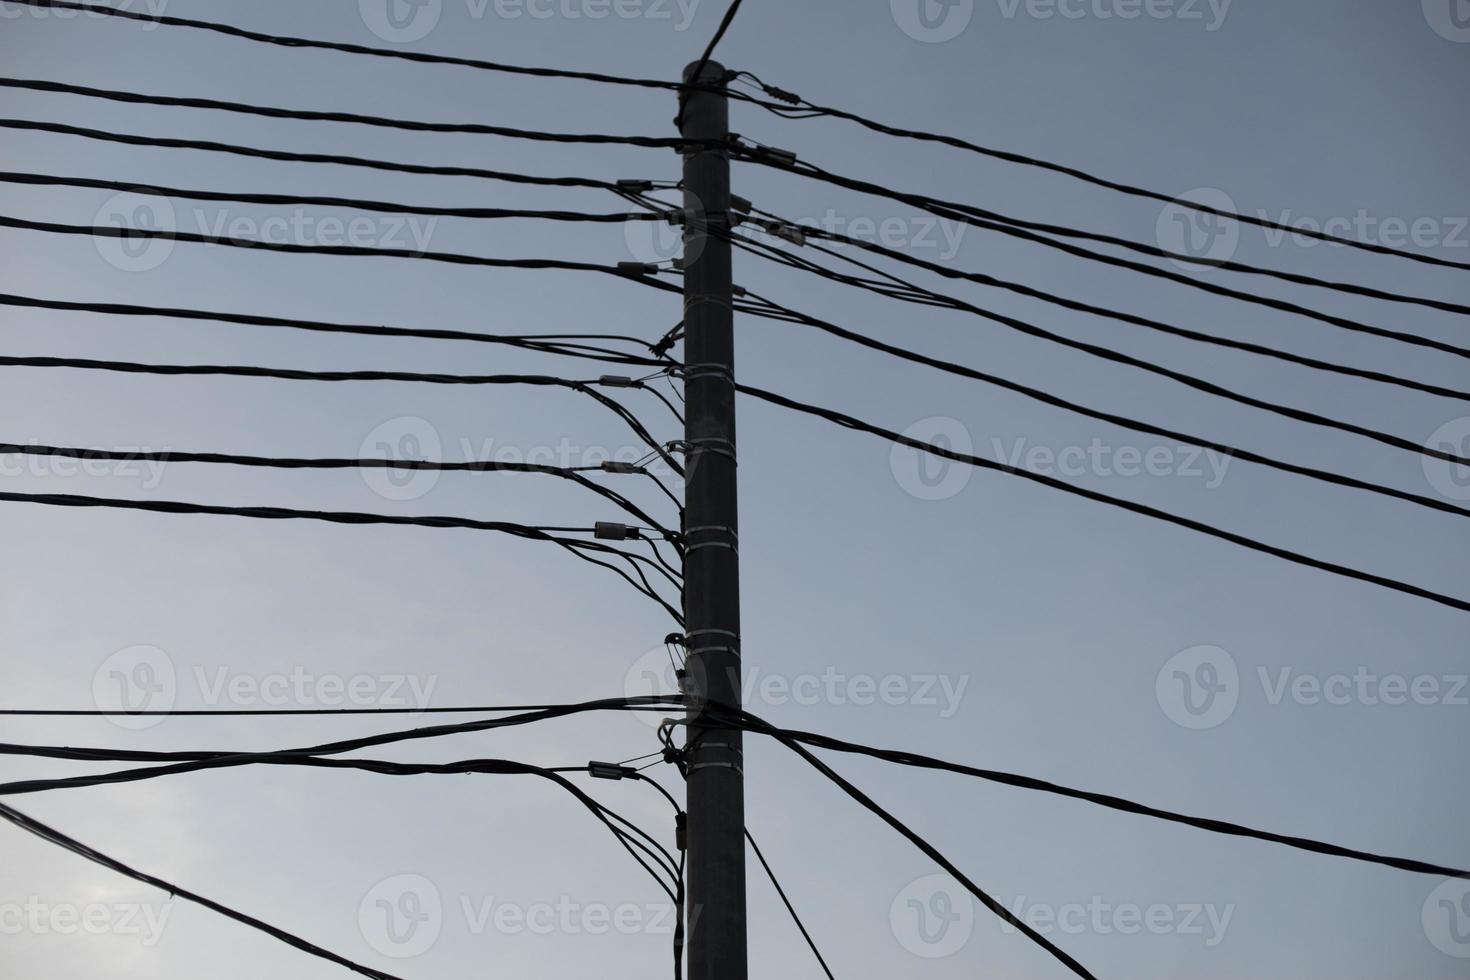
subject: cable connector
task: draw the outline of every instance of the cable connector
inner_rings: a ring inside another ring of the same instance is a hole
[[[634,463],[618,461],[604,461],[599,468],[604,472],[627,475],[634,475],[640,473],[640,468]]]
[[[595,526],[595,538],[602,540],[611,540],[618,541],[638,539],[639,533],[637,529],[620,523],[604,522],[597,522]]]
[[[616,268],[619,273],[636,276],[655,275],[659,270],[657,263],[646,263],[631,261],[617,262]]]
[[[676,831],[675,840],[677,849],[682,852],[687,851],[687,814],[681,811],[676,814]]]
[[[633,194],[649,193],[656,189],[653,180],[624,179],[616,181],[615,185],[618,191]]]
[[[758,146],[753,148],[754,155],[766,158],[775,162],[789,166],[794,166],[798,161],[798,156],[795,152],[775,147]]]
[[[753,209],[753,203],[745,198],[732,194],[730,197],[731,210],[736,213],[744,214],[748,215]]]
[[[800,104],[803,100],[796,94],[778,87],[760,83],[765,93],[774,99],[794,105]]]
[[[738,285],[732,285],[732,296],[739,298],[743,298],[747,295],[747,291],[745,288]]]
[[[602,386],[608,387],[625,388],[630,388],[637,387],[637,382],[633,379],[626,376],[604,375],[599,378],[597,383]]]
[[[595,778],[611,780],[619,780],[637,777],[637,770],[631,767],[609,763],[592,761],[588,763],[588,773]]]
[[[805,246],[807,242],[807,235],[805,230],[799,226],[785,223],[777,223],[766,229],[780,238],[798,246]]]

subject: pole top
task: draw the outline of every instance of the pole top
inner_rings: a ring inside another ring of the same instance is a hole
[[[703,75],[705,79],[712,79],[717,80],[725,75],[727,70],[722,64],[713,60],[704,63]],[[683,81],[688,82],[695,81],[693,75],[700,65],[700,61],[696,60],[687,65],[683,72]]]

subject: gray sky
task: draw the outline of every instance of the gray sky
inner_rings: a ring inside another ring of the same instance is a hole
[[[1465,619],[1456,611],[1281,562],[1004,476],[924,465],[876,439],[748,401],[740,404],[745,645],[755,711],[779,723],[1124,795],[1159,806],[1451,865],[1467,861]],[[721,60],[821,103],[1067,163],[1176,194],[1200,190],[1279,220],[1347,221],[1365,237],[1392,242],[1399,221],[1439,255],[1470,260],[1464,175],[1470,47],[1446,3],[965,1],[920,23],[915,4],[750,1],[721,48]],[[431,704],[559,702],[646,692],[668,617],[612,578],[547,546],[470,531],[341,527],[10,506],[1,509],[0,640],[9,706],[88,707],[140,663],[166,669],[178,707],[260,707],[284,680],[309,675],[305,706],[332,705],[332,685],[357,678],[377,704],[421,686]],[[402,977],[662,975],[672,942],[657,888],[565,793],[522,780],[246,769],[19,799],[20,808],[121,859]],[[1470,914],[1438,880],[1224,838],[965,779],[844,758],[834,764],[1101,977],[1464,978]],[[1452,517],[1230,461],[1222,473],[1188,452],[785,324],[740,320],[740,375],[757,385],[1042,467],[1067,465],[1066,478],[1322,557],[1465,596],[1465,534]],[[622,425],[584,399],[556,391],[142,377],[7,368],[0,394],[4,442],[347,457],[413,436],[443,458],[539,458],[573,465],[635,450]],[[662,334],[679,316],[674,298],[596,275],[475,269],[386,259],[293,258],[187,245],[131,263],[85,239],[4,231],[0,289],[34,295],[484,331]],[[675,107],[669,94],[281,49],[187,31],[5,8],[0,37],[7,75],[288,106],[545,129],[667,135]],[[1061,977],[1066,971],[941,879],[925,858],[779,748],[755,740],[748,751],[748,819],[839,978]],[[957,314],[888,302],[740,256],[739,282],[858,331],[1025,381],[1086,404],[1426,494],[1466,499],[1464,480],[1402,452],[1227,403]],[[344,971],[5,828],[0,917],[10,975],[66,978],[341,977]],[[915,254],[1214,332],[1462,388],[1466,374],[1451,358],[1098,267],[976,230],[939,229],[903,206],[744,166],[735,190],[768,210],[861,235],[878,228]],[[446,1],[403,42],[358,4],[176,0],[166,11],[290,34],[669,79],[698,54],[725,8],[711,0]],[[521,476],[451,474],[404,490],[351,473],[256,472],[194,466],[89,474],[3,458],[6,489],[583,525],[615,513],[577,488]],[[467,345],[8,310],[7,351],[158,362],[596,375],[598,366]],[[673,179],[679,162],[669,151],[553,145],[127,106],[6,90],[4,114],[133,132],[550,174]],[[1169,243],[1178,226],[1156,206],[942,147],[894,140],[835,121],[792,122],[736,105],[733,128],[837,171],[1019,215]],[[330,194],[449,205],[623,209],[609,195],[105,145],[9,131],[3,168],[240,191]],[[1081,317],[977,286],[925,281],[977,303],[1263,396],[1424,441],[1470,437],[1462,405]],[[413,726],[407,719],[169,720],[137,732],[100,719],[6,720],[5,741],[146,748],[275,749]],[[555,766],[643,755],[657,745],[647,720],[609,715],[367,752],[410,762],[501,756]],[[445,219],[424,230],[433,250],[610,262],[649,257],[637,229]],[[1462,302],[1470,299],[1459,273],[1242,231],[1238,259]],[[773,893],[751,866],[752,975],[783,980],[819,975]],[[1464,328],[1443,314],[1205,271],[1204,276],[1400,329],[1455,340]],[[107,192],[3,186],[0,212],[88,225],[117,209]],[[189,231],[294,218],[291,210],[173,202],[175,226]],[[597,796],[670,840],[668,807],[645,787],[598,784]],[[383,928],[406,892],[438,899],[443,911],[414,933]],[[1190,714],[1176,672],[1202,679],[1206,664],[1228,687]],[[5,780],[107,768],[7,758]],[[287,234],[329,243],[334,212],[312,211]],[[645,395],[628,402],[665,439],[678,435],[668,413]],[[390,246],[409,232],[374,221],[370,237]],[[1395,676],[1425,697],[1394,706]],[[1153,472],[1121,476],[1155,445]]]

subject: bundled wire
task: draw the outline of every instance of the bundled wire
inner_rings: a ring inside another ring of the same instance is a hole
[[[856,191],[885,197],[920,208],[938,216],[1045,246],[1077,257],[1171,281],[1205,292],[1327,323],[1342,329],[1383,337],[1407,344],[1470,358],[1470,349],[1423,336],[1373,325],[1278,299],[1245,292],[1177,272],[1090,250],[1009,224],[982,216],[978,209],[925,196],[898,191],[873,183],[837,175],[808,164],[798,166],[762,148],[751,149],[737,143],[732,150],[740,159]],[[1470,313],[1470,308],[1426,299],[1420,304],[1457,313]],[[1419,298],[1399,297],[1401,301],[1418,302]]]
[[[572,134],[541,131],[479,123],[456,123],[401,119],[343,112],[293,109],[203,98],[165,96],[91,87],[45,80],[9,78],[0,78],[0,87],[23,90],[72,95],[128,104],[213,110],[271,118],[305,121],[326,121],[408,131],[483,135],[542,142],[632,146],[641,148],[670,149],[710,145],[708,141],[692,141],[681,138],[594,134]]]
[[[905,282],[859,260],[805,240],[820,239],[857,248],[955,280],[962,280],[1004,290],[1074,311],[1107,318],[1196,342],[1238,350],[1311,368],[1459,400],[1470,400],[1470,391],[1435,385],[1378,371],[1335,363],[1267,346],[1219,336],[1084,302],[981,273],[962,271],[872,242],[820,228],[795,225],[775,215],[755,209],[765,220],[754,218],[750,222],[788,241],[803,241],[814,250],[872,272],[901,285]]]
[[[1307,227],[1297,226],[1178,198],[1172,195],[1113,180],[1073,167],[1017,153],[979,145],[956,137],[891,126],[844,110],[815,104],[783,89],[767,84],[749,72],[739,72],[740,76],[786,106],[773,106],[771,110],[789,118],[810,118],[825,116],[847,120],[881,134],[921,141],[938,143],[1003,161],[1053,172],[1127,195],[1152,200],[1266,229],[1276,230],[1315,240],[1435,266],[1470,270],[1470,263],[1452,260],[1345,237]]]
[[[308,941],[292,933],[210,899],[188,889],[131,867],[7,805],[0,803],[0,817],[18,828],[70,851],[92,862],[147,885],[166,891],[170,896],[184,899],[266,934],[304,953],[334,963],[358,974],[378,980],[403,980],[396,976],[355,962]]]
[[[0,356],[0,366],[46,369],[92,370],[116,373],[168,376],[223,376],[334,383],[361,382],[419,383],[441,385],[515,385],[560,388],[586,395],[623,420],[646,445],[679,475],[683,476],[683,468],[641,422],[624,406],[597,389],[599,382],[581,381],[545,375],[463,375],[394,371],[321,371],[236,365],[166,365],[79,358]],[[637,387],[636,383],[620,387]]]
[[[1116,497],[1040,473],[940,446],[874,425],[843,413],[809,404],[744,384],[736,384],[741,393],[789,410],[823,419],[843,427],[867,433],[928,454],[981,468],[1008,474],[1070,494],[1188,529],[1290,562],[1426,600],[1460,611],[1470,612],[1470,601],[1351,567],[1319,559],[1138,502]]]
[[[889,276],[903,288],[895,289],[829,269],[807,260],[788,263],[833,281],[879,293],[894,299],[966,312],[1030,336],[1158,375],[1202,392],[1301,422],[1345,432],[1412,453],[1470,467],[1470,458],[1378,430],[1248,395],[1176,370],[1096,344],[1067,337],[1025,321],[979,307],[957,298],[926,289],[895,276]],[[739,246],[777,261],[793,257],[778,249],[735,236]]]
[[[682,625],[682,613],[656,591],[644,571],[645,566],[682,589],[681,584],[664,563],[596,541],[587,541],[563,537],[565,533],[596,533],[594,528],[539,528],[505,522],[484,521],[455,517],[390,515],[332,511],[315,511],[274,507],[229,506],[158,500],[135,500],[67,494],[40,494],[0,492],[0,502],[24,503],[56,507],[117,509],[176,515],[230,516],[266,520],[305,520],[348,525],[385,525],[482,530],[507,534],[525,539],[554,543],[579,559],[614,572],[637,591],[658,604]],[[627,563],[627,570],[605,559],[614,558]]]
[[[1114,796],[1075,789],[1032,777],[971,767],[910,752],[876,748],[823,735],[779,728],[747,712],[742,712],[735,724],[744,730],[826,750],[869,757],[904,766],[949,772],[1010,786],[1079,800],[1123,812],[1181,824],[1213,833],[1270,842],[1314,853],[1388,867],[1413,873],[1447,877],[1470,877],[1470,871],[1417,860],[1372,853],[1314,840],[1256,829],[1215,819],[1196,817],[1163,810]]]

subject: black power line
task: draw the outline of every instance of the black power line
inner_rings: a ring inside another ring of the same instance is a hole
[[[686,84],[693,87],[701,87],[700,80],[717,47],[727,32],[744,0],[731,0],[726,12],[711,39],[690,73]],[[679,111],[675,121],[675,128],[682,130],[685,111],[686,96],[681,94]]]
[[[824,419],[844,427],[874,435],[922,452],[985,469],[1006,473],[1068,493],[1191,530],[1294,563],[1420,598],[1461,611],[1470,612],[1470,601],[1346,566],[1318,559],[1144,504],[1116,497],[1032,471],[925,442],[860,420],[840,412],[796,401],[787,397],[743,384],[737,384],[737,390],[744,394],[790,410]]]
[[[1462,517],[1470,517],[1470,511],[1447,500],[1418,494],[1324,470],[1270,457],[1244,449],[1078,404],[1045,391],[992,374],[893,345],[775,303],[754,293],[747,293],[750,298],[770,307],[773,313],[763,312],[757,305],[744,310],[750,314],[810,326],[864,347],[959,376],[973,379],[1020,394],[1042,403],[1084,416],[1162,438],[1180,441],[1259,465],[1341,486],[1365,491],[1408,502],[1418,506]]]
[[[343,112],[291,109],[212,99],[155,95],[83,86],[45,80],[0,78],[0,87],[79,96],[123,103],[214,110],[265,117],[309,121],[327,121],[419,132],[474,134],[544,142],[615,145],[662,149],[676,149],[693,145],[691,141],[680,138],[590,134],[572,134],[530,130],[479,123],[455,123],[409,120]]]
[[[292,933],[210,899],[188,889],[133,868],[86,845],[7,805],[0,803],[0,818],[42,839],[58,845],[88,860],[135,880],[196,904],[262,932],[304,953],[329,961],[361,975],[380,980],[403,980],[396,976],[355,962],[312,943]]]
[[[1010,225],[978,216],[969,206],[940,201],[931,197],[894,190],[878,184],[837,175],[810,165],[798,166],[760,149],[753,150],[738,145],[733,148],[742,159],[786,172],[799,174],[843,188],[885,197],[917,207],[939,216],[1045,246],[1077,257],[1181,284],[1205,292],[1327,323],[1342,329],[1388,338],[1403,343],[1437,350],[1470,358],[1470,349],[1431,338],[1369,324],[1271,297],[1256,295],[1173,271],[1094,251]]]
[[[1470,871],[1412,859],[1381,855],[1305,838],[1274,833],[1215,819],[1190,816],[1160,809],[1110,795],[1079,790],[1032,777],[971,767],[905,751],[880,749],[823,735],[777,728],[747,712],[742,713],[747,730],[827,750],[870,757],[905,766],[944,771],[1029,790],[1038,791],[1084,801],[1115,810],[1181,824],[1219,834],[1265,841],[1315,853],[1389,867],[1414,873],[1451,877],[1470,877]]]
[[[745,836],[759,862],[806,943],[816,958],[828,980],[835,980],[832,972],[797,911],[793,905],[753,836],[747,828],[745,832]]]
[[[1405,451],[1470,467],[1470,458],[1465,457],[1379,430],[1244,394],[1219,384],[1096,344],[1067,337],[1025,321],[976,306],[965,301],[918,286],[891,275],[894,281],[904,284],[905,290],[898,291],[809,262],[797,260],[800,268],[840,283],[880,293],[896,300],[958,310],[992,321],[1027,335],[1164,377],[1199,391],[1298,421],[1349,433]],[[787,255],[779,250],[767,248],[756,252],[769,258]]]
[[[770,214],[776,222],[754,220],[755,224],[770,232],[785,233],[786,240],[807,238],[822,239],[854,247],[920,268],[951,280],[962,280],[1008,291],[1066,309],[1107,318],[1193,341],[1242,351],[1320,370],[1459,400],[1470,400],[1470,391],[1436,385],[1369,369],[1340,364],[1280,349],[1203,332],[1069,298],[986,274],[959,270],[872,242],[824,229],[796,225]],[[907,283],[854,258],[808,242],[813,249],[883,276],[903,285]]]
[[[1470,264],[1345,237],[1182,199],[1174,196],[1102,177],[1077,168],[1017,153],[979,145],[956,137],[891,126],[845,110],[818,105],[784,90],[769,85],[747,72],[740,72],[771,96],[798,108],[776,110],[786,114],[794,111],[806,116],[828,116],[853,122],[873,131],[897,137],[942,144],[1007,162],[1054,172],[1114,191],[1232,220],[1262,228],[1282,231],[1316,240],[1436,266],[1470,270]]]

